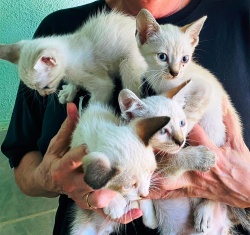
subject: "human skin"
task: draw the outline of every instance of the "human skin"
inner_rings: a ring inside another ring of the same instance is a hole
[[[101,208],[107,206],[112,199],[117,194],[113,191],[105,189],[95,191],[86,184],[83,179],[82,159],[87,152],[87,147],[84,145],[71,149],[69,149],[72,134],[78,121],[78,112],[76,106],[72,103],[67,105],[67,117],[61,126],[56,136],[51,140],[47,151],[43,157],[40,152],[36,151],[30,152],[25,155],[19,165],[19,166],[14,169],[16,183],[24,194],[35,197],[37,196],[48,197],[55,197],[61,194],[65,194],[74,200],[78,206],[84,209],[89,209],[89,206],[87,205],[85,195],[91,192],[88,201],[92,207]],[[141,211],[138,209],[134,209],[119,219],[119,223],[128,223],[142,215]],[[97,212],[103,214],[102,210],[98,209]]]
[[[68,104],[68,116],[55,137],[51,141],[46,153],[43,157],[40,152],[36,151],[30,152],[25,155],[18,166],[14,170],[16,181],[22,192],[30,196],[55,197],[61,194],[66,194],[76,202],[78,206],[88,209],[85,198],[86,193],[91,192],[88,199],[89,203],[92,207],[102,208],[108,205],[111,200],[115,196],[115,192],[107,190],[100,190],[94,191],[83,182],[83,173],[81,168],[82,158],[86,153],[86,146],[83,145],[73,149],[69,149],[70,137],[75,128],[78,118],[78,113],[74,104]],[[217,159],[216,165],[210,171],[205,173],[195,172],[189,172],[185,174],[177,180],[164,179],[161,185],[162,189],[159,193],[150,193],[149,197],[154,198],[169,198],[185,196],[206,198],[227,203],[232,206],[241,207],[250,207],[250,185],[249,178],[250,155],[248,150],[239,131],[236,127],[234,117],[227,109],[225,104],[225,116],[224,120],[227,127],[227,141],[225,145],[220,148],[216,147],[208,138],[200,126],[196,126],[189,135],[190,143],[194,145],[201,144],[206,146],[210,149],[215,152]],[[167,0],[106,0],[107,4],[112,8],[116,8],[132,15],[136,15],[142,7],[149,10],[155,18],[159,18],[173,14],[188,4],[189,0]],[[134,210],[119,220],[122,223],[127,223],[134,219],[138,218],[142,214],[140,210]],[[102,210],[98,209],[97,212],[102,214]]]
[[[192,145],[203,145],[215,153],[216,157],[216,164],[207,172],[201,172],[193,171],[187,172],[178,179],[164,178],[159,183],[160,190],[157,190],[157,193],[153,192],[150,193],[149,197],[155,199],[163,198],[186,197],[192,197],[207,198],[215,201],[219,201],[235,207],[245,208],[250,207],[250,152],[244,142],[240,128],[238,127],[236,115],[231,109],[227,100],[225,98],[224,103],[224,122],[227,132],[225,144],[219,148],[210,140],[200,125],[196,125],[188,136],[189,142]]]

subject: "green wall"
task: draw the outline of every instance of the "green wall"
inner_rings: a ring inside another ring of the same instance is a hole
[[[32,36],[41,21],[44,17],[50,13],[59,9],[66,8],[74,6],[83,5],[87,3],[94,1],[92,0],[0,0],[0,43],[11,43],[19,41],[19,40],[32,38]],[[4,61],[0,60],[0,130],[3,130],[7,128],[9,123],[13,108],[17,90],[19,82],[16,66]]]

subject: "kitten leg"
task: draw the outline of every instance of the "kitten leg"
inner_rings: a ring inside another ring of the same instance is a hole
[[[122,79],[123,88],[125,88],[129,89],[135,93],[138,97],[141,97],[141,79],[147,68],[147,65],[144,59],[139,53],[140,52],[135,51],[133,55],[123,60],[120,65],[120,71]]]
[[[155,212],[154,206],[152,200],[148,199],[146,200],[142,200],[138,203],[140,203],[140,209],[142,210],[143,214],[142,218],[144,225],[152,229],[156,229],[158,227],[158,223]]]
[[[195,170],[204,172],[209,170],[215,163],[215,156],[213,152],[209,151],[206,147],[202,146],[195,146],[191,147],[187,147],[182,149],[176,154],[169,157],[168,156],[164,157],[158,162],[159,168],[163,170],[164,174],[167,176],[176,176],[180,175],[186,171]]]
[[[213,218],[214,220],[215,212],[216,202],[210,200],[204,199],[203,199],[195,209],[194,214],[194,227],[196,232],[201,233],[206,233],[212,229],[213,229],[213,225],[214,223]]]
[[[90,78],[96,80],[96,82],[90,82],[89,81],[88,86],[84,86],[91,94],[90,102],[92,102],[92,103],[97,101],[107,104],[111,101],[114,88],[115,87],[112,79],[108,76],[104,76],[101,78],[98,77]]]
[[[66,85],[63,85],[62,88],[64,89],[60,90],[60,91],[58,95],[59,101],[62,104],[68,103],[73,101],[75,97],[78,90],[77,86],[71,83],[70,83]]]

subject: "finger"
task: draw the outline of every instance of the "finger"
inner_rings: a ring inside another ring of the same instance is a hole
[[[61,126],[57,134],[51,141],[51,143],[48,149],[50,152],[51,153],[62,156],[67,152],[71,141],[71,137],[74,130],[78,121],[78,112],[76,107],[75,104],[71,103],[67,105],[67,111],[68,115],[67,117]]]
[[[68,103],[67,106],[67,115],[74,125],[75,124],[77,123],[79,118],[79,114],[76,106],[74,103]]]
[[[98,208],[103,208],[109,205],[109,204],[116,195],[117,193],[114,191],[107,189],[100,189],[102,190],[97,190],[90,193],[88,199],[89,204],[93,207]]]
[[[217,148],[217,147],[210,139],[207,135],[204,130],[199,124],[195,125],[189,134],[188,137],[190,145],[194,146],[201,145],[205,146],[209,149],[212,150],[216,150]]]
[[[107,215],[103,212],[104,211],[99,209],[94,211],[98,213],[99,214],[100,214],[108,220],[109,220],[123,224],[127,224],[131,222],[136,219],[137,219],[143,215],[142,211],[140,209],[134,208],[132,209],[125,214],[120,218],[116,219],[111,219],[110,216]]]
[[[66,170],[71,171],[80,167],[81,165],[82,167],[82,160],[84,156],[88,153],[88,150],[86,145],[81,145],[77,147],[72,149],[65,154],[61,159],[61,164],[62,168]]]
[[[122,224],[127,224],[131,222],[136,219],[137,219],[143,215],[143,213],[140,209],[136,208],[134,208],[132,209],[125,214],[120,218],[114,221],[121,223]]]

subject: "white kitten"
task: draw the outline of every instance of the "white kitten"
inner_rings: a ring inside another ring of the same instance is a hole
[[[123,87],[131,89],[138,95],[140,94],[139,87],[141,83],[141,76],[148,66],[139,51],[134,35],[136,30],[134,18],[112,10],[110,13],[105,12],[101,12],[91,18],[78,30],[71,34],[58,36],[54,35],[49,37],[21,41],[17,43],[8,45],[0,44],[0,58],[18,64],[19,75],[21,80],[30,88],[36,90],[42,95],[47,95],[55,92],[60,81],[64,79],[72,85],[62,87],[64,88],[59,94],[59,101],[63,103],[72,101],[77,91],[77,86],[83,87],[91,93],[91,101],[98,101],[108,103],[112,97],[112,93],[114,88],[114,79],[121,78]]]
[[[151,14],[146,10],[142,10],[137,17],[137,32],[136,36],[140,50],[148,64],[148,69],[145,75],[146,80],[158,94],[165,92],[177,86],[190,79],[192,82],[189,95],[185,95],[187,100],[184,109],[188,122],[188,133],[196,123],[200,124],[213,142],[218,146],[222,146],[225,143],[226,131],[223,121],[222,101],[229,98],[219,81],[206,69],[192,61],[192,56],[199,39],[199,34],[206,19],[206,16],[190,24],[183,27],[179,27],[169,24],[163,25],[159,25]],[[204,200],[202,208],[201,204],[195,212],[195,231],[207,234],[224,234],[228,234],[232,226],[232,224],[227,215],[227,206],[223,204]],[[162,230],[162,234],[182,234],[177,222],[175,233]],[[231,110],[237,118],[237,114],[232,104],[229,101]],[[214,220],[215,211],[221,209],[220,215]],[[241,124],[238,117],[238,127],[241,131]],[[162,223],[163,228],[165,223]]]
[[[215,163],[215,155],[203,146],[181,148],[185,145],[188,126],[188,121],[183,109],[186,103],[186,94],[188,94],[191,87],[191,82],[187,82],[177,87],[162,95],[148,97],[144,99],[140,99],[133,93],[126,89],[122,90],[119,95],[119,102],[123,118],[128,121],[138,117],[149,117],[166,115],[170,117],[170,122],[159,132],[154,135],[150,140],[150,142],[153,148],[164,157],[158,158],[158,169],[152,181],[152,187],[157,187],[157,183],[158,174],[161,173],[168,177],[176,178],[183,174],[186,171],[194,170],[201,171],[208,171]],[[153,201],[155,208],[156,216],[158,220],[158,224],[161,234],[183,234],[183,231],[191,233],[191,232],[195,232],[191,221],[192,219],[191,212],[193,212],[202,201],[196,199],[180,198],[175,199],[159,200]],[[145,216],[143,219],[145,225],[152,228],[150,224],[148,224],[149,219]]]
[[[152,147],[149,143],[149,139],[160,129],[164,127],[169,121],[169,117],[158,117],[137,119],[129,123],[129,125],[120,125],[120,120],[113,112],[110,108],[99,103],[91,103],[83,113],[73,134],[71,147],[75,147],[85,143],[88,147],[89,153],[83,159],[84,179],[86,183],[94,189],[106,188],[117,191],[117,195],[104,210],[107,215],[114,219],[119,218],[133,207],[133,202],[148,196],[151,177],[156,168],[156,162]],[[119,224],[106,220],[91,210],[84,210],[76,207],[75,218],[72,227],[72,234],[85,234],[92,235],[96,234],[101,235],[108,234],[119,228]]]

